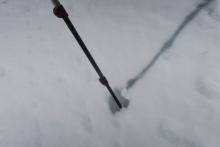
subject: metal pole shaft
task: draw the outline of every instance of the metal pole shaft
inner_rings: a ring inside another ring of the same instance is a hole
[[[85,54],[96,71],[97,73],[100,77],[104,77],[104,76],[100,69],[96,63],[92,56],[88,50],[86,46],[79,35],[77,31],[73,25],[68,17],[64,18],[63,19],[71,32],[72,32],[73,35],[82,49]]]
[[[122,106],[112,89],[107,80],[101,71],[94,59],[90,53],[88,49],[83,41],[80,36],[76,29],[69,18],[67,13],[62,5],[59,5],[54,8],[54,13],[57,17],[62,18],[75,38],[83,51],[87,57],[91,64],[92,65],[99,76],[100,77],[99,81],[106,87],[114,99],[120,109],[122,108]]]

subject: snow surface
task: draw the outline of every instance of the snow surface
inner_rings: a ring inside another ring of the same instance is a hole
[[[77,44],[61,20],[52,15],[52,5],[49,0],[0,0],[0,117],[0,147],[143,147],[220,147],[220,52],[219,48],[220,42],[219,1],[213,1],[201,10],[197,16],[183,29],[168,50],[163,53],[154,64],[134,86],[126,91],[131,101],[129,108],[115,115],[111,114],[108,105],[108,92],[98,83],[97,76]],[[127,82],[144,69],[151,61],[188,15],[200,4],[205,2],[201,0],[86,0],[67,0],[63,2],[79,32],[113,87],[120,88],[126,87]]]

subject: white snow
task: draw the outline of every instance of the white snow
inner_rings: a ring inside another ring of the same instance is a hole
[[[220,21],[220,1],[219,0],[215,0],[210,6],[209,11],[210,16],[216,20],[216,21]]]
[[[0,0],[0,117],[0,147],[143,147],[216,147],[220,146],[220,60],[220,40],[219,1],[213,1],[208,7],[203,9],[181,32],[174,42],[171,48],[163,53],[151,69],[128,92],[131,102],[129,108],[115,115],[111,114],[108,105],[108,92],[99,82],[96,74],[76,42],[63,22],[52,14],[53,7],[50,1],[40,0]],[[67,0],[62,2],[68,11],[73,22],[112,86],[121,88],[125,87],[128,80],[132,78],[146,66],[183,21],[187,15],[194,10],[198,4],[204,2],[203,0],[103,0]]]

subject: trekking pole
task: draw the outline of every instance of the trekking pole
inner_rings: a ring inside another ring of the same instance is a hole
[[[68,14],[63,6],[59,1],[60,0],[51,0],[55,7],[53,10],[53,12],[58,18],[62,18],[77,41],[83,51],[92,65],[99,76],[99,81],[106,87],[117,104],[120,109],[122,108],[122,105],[116,96],[108,82],[106,78],[103,74],[93,58],[85,44],[78,33],[76,29],[72,23],[68,16]]]

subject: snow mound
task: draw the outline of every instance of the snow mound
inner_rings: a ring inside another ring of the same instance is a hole
[[[220,90],[219,92],[220,86],[220,73],[218,72],[213,72],[205,76],[203,76],[198,79],[196,83],[197,83],[196,85],[198,92],[207,98],[220,98]]]
[[[220,21],[220,0],[215,0],[210,6],[208,10],[209,11],[209,15],[214,19],[217,21]]]

